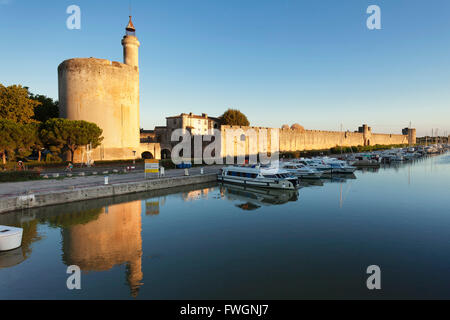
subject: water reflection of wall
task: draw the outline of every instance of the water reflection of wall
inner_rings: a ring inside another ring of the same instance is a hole
[[[134,201],[110,206],[100,214],[96,220],[83,224],[75,225],[62,230],[63,240],[63,260],[68,265],[77,265],[84,271],[101,271],[108,270],[117,265],[127,263],[127,282],[130,286],[132,297],[137,296],[143,275],[141,268],[142,249],[141,226],[141,201]]]
[[[182,197],[184,201],[189,201],[196,200],[202,198],[207,198],[208,196],[208,194],[211,190],[211,188],[204,188],[204,189],[189,191],[191,192],[186,192],[182,193]]]

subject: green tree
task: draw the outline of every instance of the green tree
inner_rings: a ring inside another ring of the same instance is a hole
[[[58,101],[54,101],[50,98],[44,95],[35,95],[31,93],[30,96],[31,99],[40,103],[34,107],[34,114],[33,119],[43,123],[50,119],[59,117],[59,105]]]
[[[228,109],[220,118],[223,125],[231,125],[244,126],[248,126],[251,124],[250,123],[247,118],[243,113],[238,110],[234,109]]]
[[[41,152],[44,147],[44,144],[40,136],[40,132],[43,126],[42,123],[31,123],[20,126],[21,134],[21,138],[19,148],[21,154],[27,156],[33,151],[38,152],[38,161],[41,161]]]
[[[5,166],[6,162],[6,153],[10,158],[16,148],[20,145],[21,135],[21,131],[19,125],[13,121],[8,119],[0,119],[0,152],[2,155],[2,161]]]
[[[40,104],[40,102],[32,99],[31,100],[28,88],[18,85],[14,85],[6,87],[0,84],[0,118],[7,119],[11,120],[17,123],[28,123],[33,122],[32,118],[34,115],[34,108]]]
[[[103,140],[102,133],[102,129],[98,127],[95,123],[79,120],[71,120],[58,118],[56,119],[51,119],[45,122],[41,131],[41,138],[43,142],[47,146],[54,150],[57,149],[63,152],[70,151],[71,157],[71,161],[73,162],[75,151],[81,146],[91,144],[93,149],[99,146]]]

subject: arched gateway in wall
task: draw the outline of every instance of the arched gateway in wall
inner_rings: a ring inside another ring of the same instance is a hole
[[[142,159],[154,159],[154,155],[150,152],[148,151],[146,151],[141,154]]]

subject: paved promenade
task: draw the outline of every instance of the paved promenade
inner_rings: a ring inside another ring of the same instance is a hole
[[[61,179],[48,178],[50,179],[21,182],[0,183],[0,198],[18,196],[31,193],[34,194],[41,194],[50,193],[56,191],[72,190],[82,188],[86,188],[104,185],[104,176],[100,170],[98,175],[88,175],[89,171],[76,170],[73,177]],[[136,170],[127,173],[118,174],[108,173],[109,184],[112,185],[123,183],[145,181],[143,170]],[[184,176],[184,169],[172,169],[165,171],[165,178]],[[216,165],[203,167],[205,174],[212,173],[217,173],[223,165]],[[189,173],[191,176],[200,175],[200,167],[197,167],[189,169]],[[81,172],[86,172],[87,176],[76,176]]]

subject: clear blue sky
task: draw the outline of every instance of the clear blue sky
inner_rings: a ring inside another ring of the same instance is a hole
[[[141,125],[148,129],[165,124],[165,117],[185,112],[204,113],[218,117],[227,107],[239,108],[247,115],[252,125],[277,127],[297,122],[309,129],[339,130],[340,124],[353,132],[361,123],[368,123],[377,132],[398,132],[411,121],[421,135],[431,132],[431,128],[439,128],[441,133],[450,129],[450,0],[370,0],[269,0],[133,0],[133,18],[140,41]],[[0,0],[0,82],[4,84],[24,84],[33,92],[57,98],[57,65],[65,59],[76,57],[94,57],[122,61],[121,39],[128,19],[129,0],[92,0],[50,1]],[[382,30],[369,31],[366,27],[366,9],[371,3],[381,6]],[[82,13],[82,30],[67,30],[66,25],[66,8],[72,4],[80,5]]]

